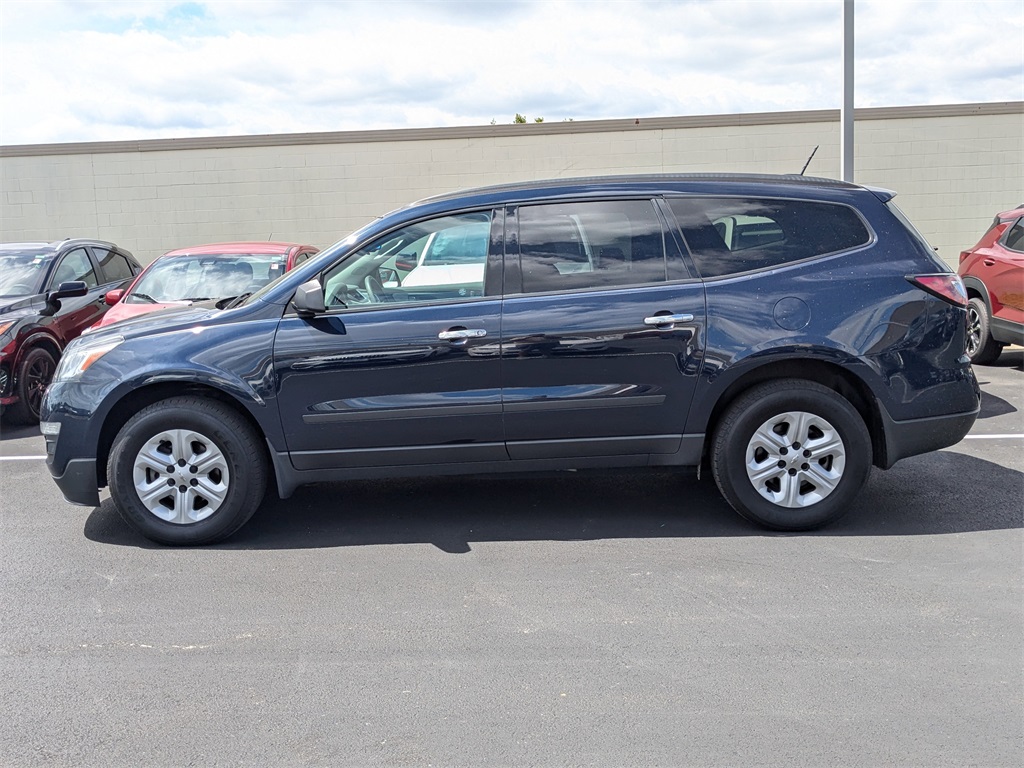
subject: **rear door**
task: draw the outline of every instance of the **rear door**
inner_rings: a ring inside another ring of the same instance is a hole
[[[1024,324],[1024,217],[1011,224],[997,245],[986,252],[977,267],[978,275],[986,284],[994,300],[992,304],[993,316],[999,321],[1005,321],[1019,326]]]
[[[701,362],[705,316],[704,288],[701,281],[687,272],[674,238],[667,234],[660,203],[649,198],[523,205],[507,210],[507,286],[502,323],[503,399],[506,439],[511,459],[662,455],[667,464],[671,455],[700,453],[700,439],[683,440],[684,426]]]

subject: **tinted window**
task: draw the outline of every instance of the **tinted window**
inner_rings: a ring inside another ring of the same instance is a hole
[[[443,300],[458,300],[483,296],[485,271],[489,246],[490,212],[477,212],[443,217],[418,223],[393,232],[352,254],[339,264],[325,273],[322,281],[328,309],[351,308],[373,304],[391,305]]]
[[[83,281],[91,288],[98,285],[95,273],[88,255],[84,249],[76,249],[65,255],[58,266],[51,280],[51,287],[56,288],[62,283],[70,281]]]
[[[666,261],[661,224],[651,201],[610,201],[524,206],[518,212],[523,291],[528,293],[644,284],[666,281]]]
[[[109,250],[93,247],[94,255],[98,257],[100,263],[101,271],[105,277],[105,282],[112,282],[121,281],[133,277],[133,272],[129,263],[125,257],[115,252]]]
[[[1007,233],[1004,242],[1006,248],[1013,251],[1024,252],[1024,219],[1020,219],[1013,225]]]
[[[859,216],[849,207],[833,204],[807,201],[725,198],[676,198],[669,201],[701,277],[712,277],[774,267],[807,258],[857,247],[869,242],[870,234]]]

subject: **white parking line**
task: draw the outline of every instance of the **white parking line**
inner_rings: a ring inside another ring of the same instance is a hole
[[[975,435],[968,435],[963,439],[1019,439],[1024,438],[1024,434],[1018,434],[995,434],[987,435],[989,434]]]
[[[0,461],[9,461],[32,460],[45,460],[47,456],[43,455],[34,456],[36,455],[31,455],[27,456],[0,456]]]

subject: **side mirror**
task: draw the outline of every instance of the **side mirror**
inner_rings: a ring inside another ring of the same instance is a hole
[[[385,287],[391,288],[400,286],[400,280],[399,275],[396,269],[383,267],[378,270],[379,279]]]
[[[87,284],[83,281],[68,281],[60,284],[56,290],[48,292],[45,299],[45,307],[41,310],[41,314],[47,316],[52,316],[59,310],[61,305],[60,300],[64,298],[79,297],[87,295],[88,291]]]
[[[327,312],[326,308],[323,288],[317,278],[298,286],[291,302],[300,316],[310,316]]]
[[[111,290],[105,294],[105,302],[108,306],[112,306],[118,303],[125,293],[124,289]]]

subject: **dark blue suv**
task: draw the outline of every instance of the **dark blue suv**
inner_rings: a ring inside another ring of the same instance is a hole
[[[271,481],[284,499],[303,483],[375,477],[613,467],[709,467],[728,503],[748,519],[777,530],[799,530],[824,525],[845,512],[874,465],[886,469],[900,459],[955,444],[970,430],[979,410],[979,389],[965,351],[967,303],[963,285],[891,203],[893,193],[830,180],[780,176],[682,175],[559,180],[485,188],[430,198],[378,219],[266,287],[222,309],[188,309],[117,324],[70,344],[44,401],[42,425],[51,472],[68,501],[95,506],[105,485],[125,520],[155,542],[201,545],[228,537],[251,517]]]

